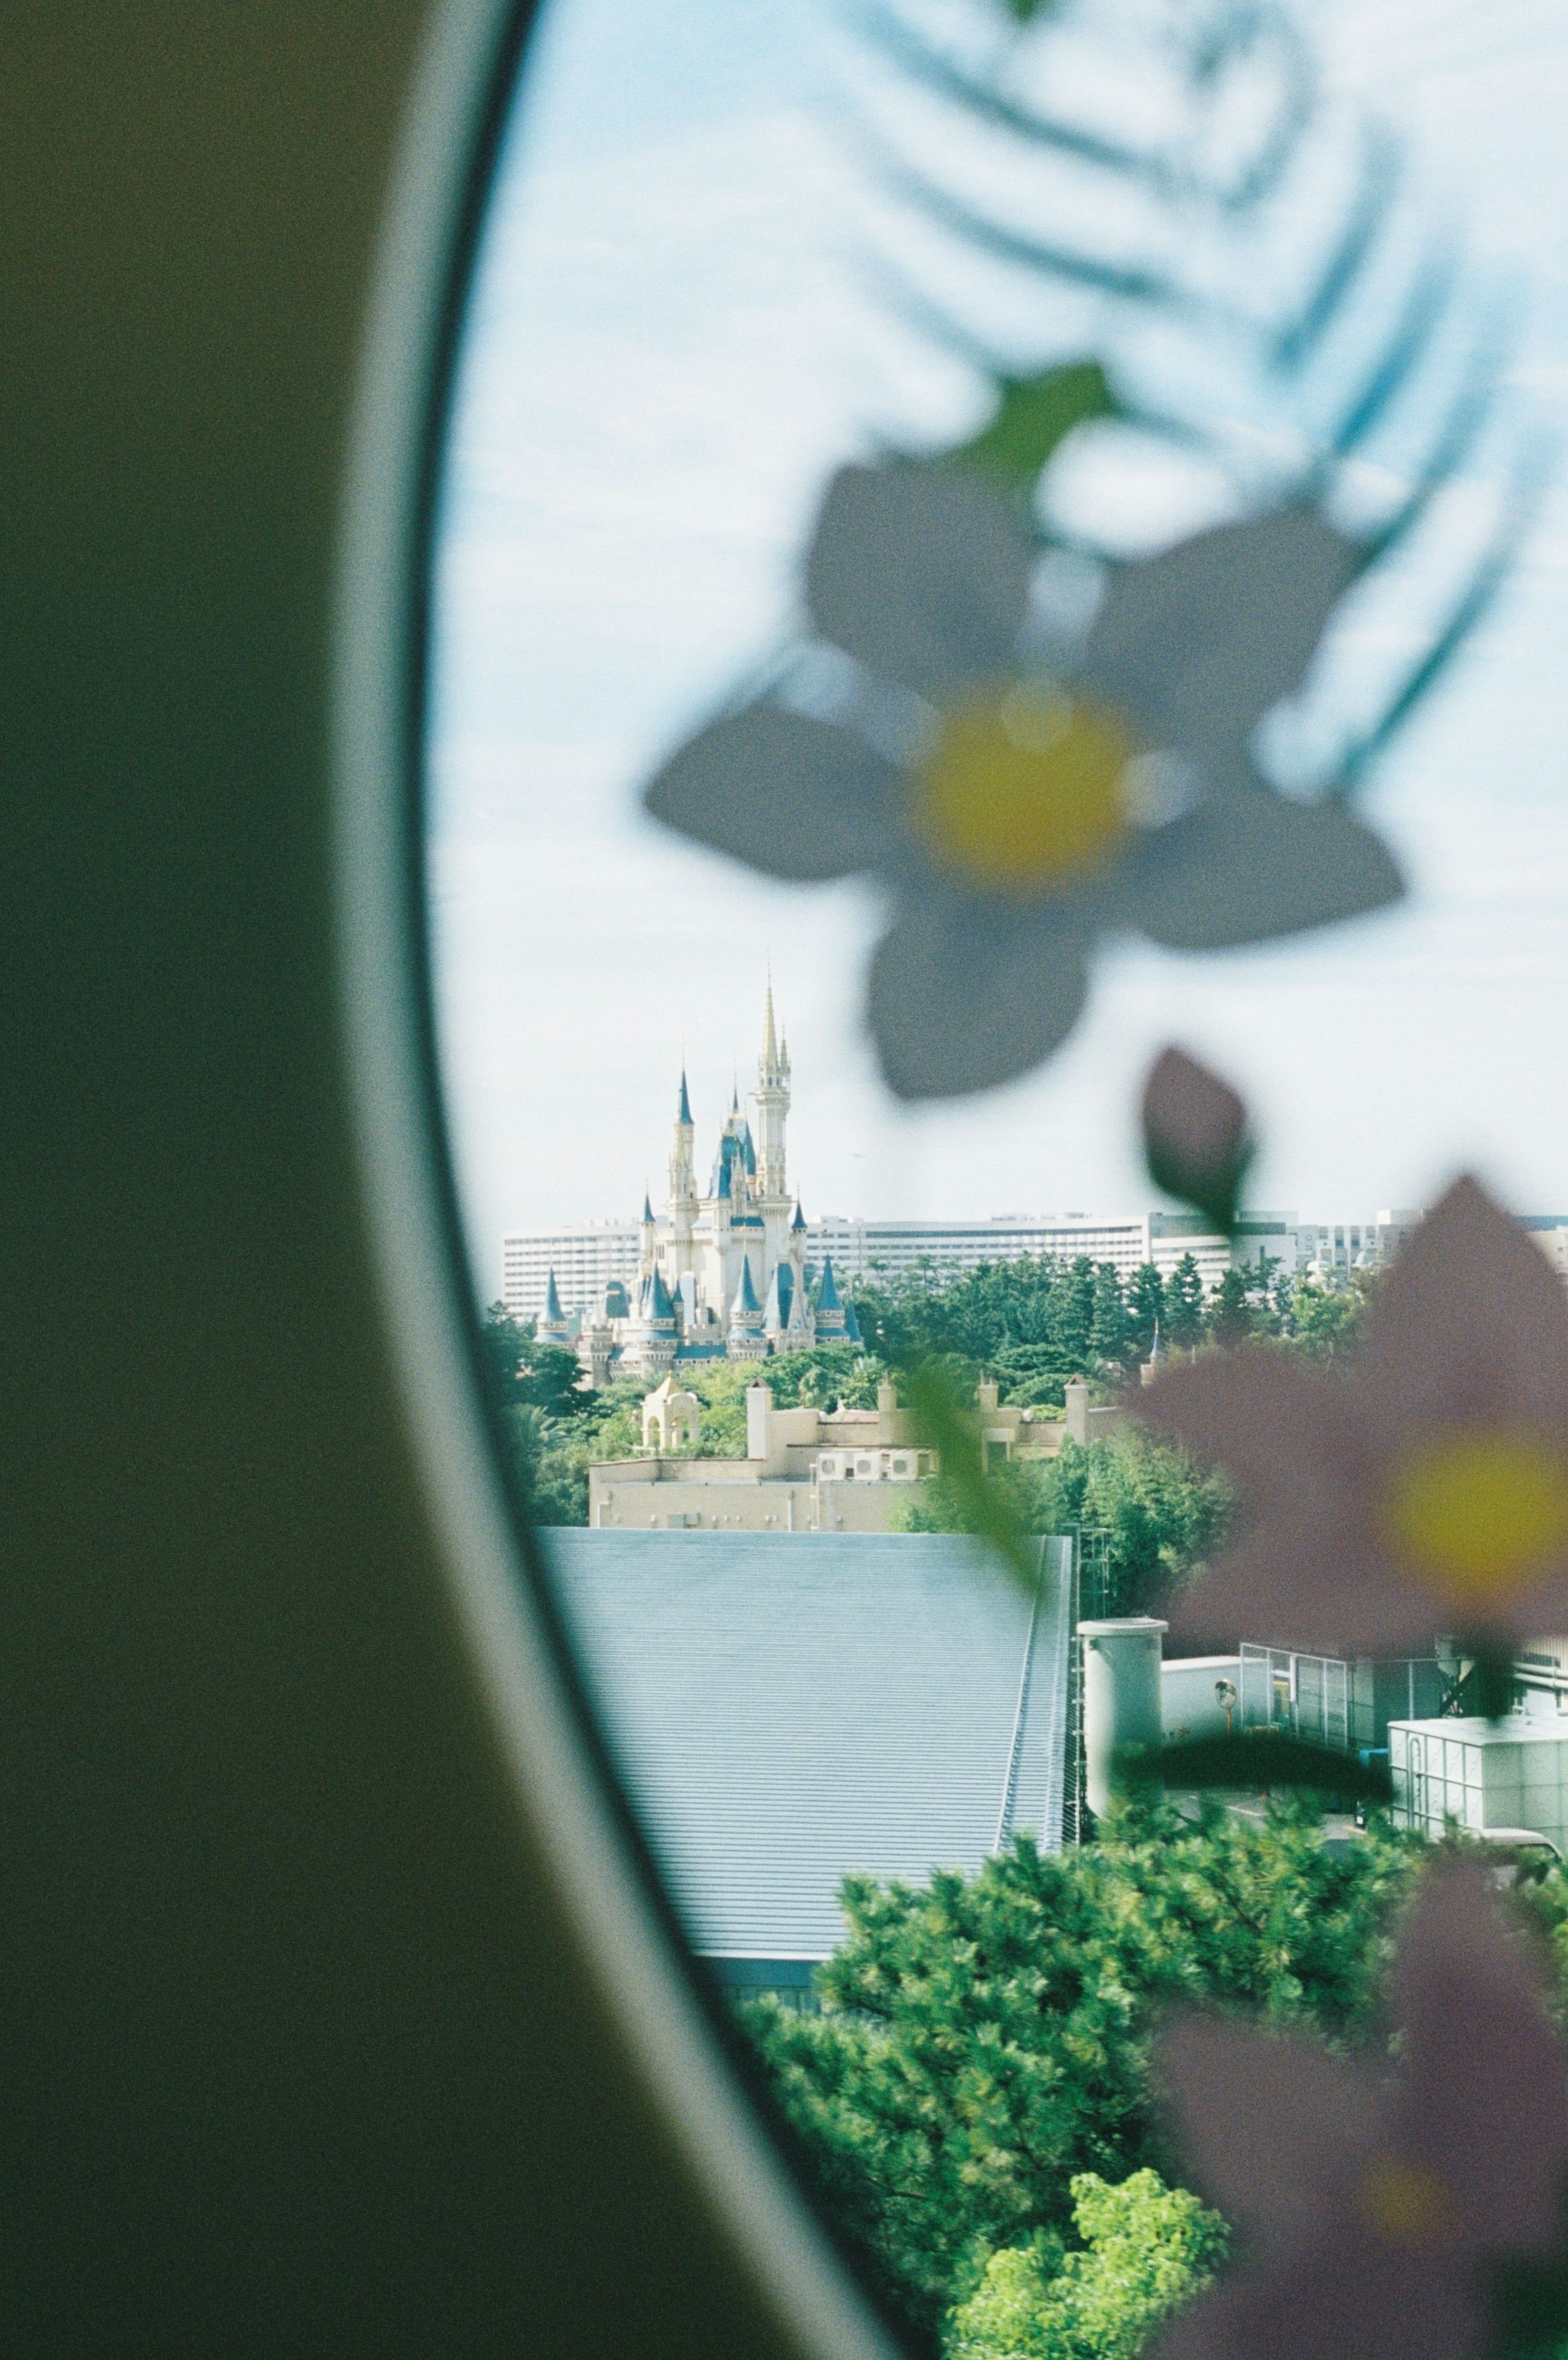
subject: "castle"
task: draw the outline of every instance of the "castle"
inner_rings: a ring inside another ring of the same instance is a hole
[[[757,1360],[825,1341],[861,1342],[852,1305],[841,1299],[828,1256],[817,1273],[806,1261],[806,1222],[786,1183],[785,1127],[791,1100],[788,1048],[777,1036],[770,983],[756,1088],[750,1094],[756,1117],[754,1132],[737,1093],[719,1137],[706,1194],[698,1195],[695,1132],[685,1073],[681,1076],[663,1218],[658,1218],[645,1196],[635,1280],[609,1280],[583,1317],[575,1341],[589,1384],[597,1388],[617,1374],[659,1377],[674,1367],[712,1360]],[[535,1331],[541,1339],[571,1343],[575,1323],[565,1317],[553,1269]]]

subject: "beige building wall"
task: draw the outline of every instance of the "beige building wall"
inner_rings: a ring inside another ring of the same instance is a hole
[[[939,1455],[921,1444],[914,1413],[899,1405],[892,1384],[881,1386],[877,1409],[828,1412],[815,1406],[778,1409],[765,1382],[748,1388],[748,1456],[743,1459],[663,1455],[655,1448],[631,1459],[602,1463],[590,1469],[589,1523],[598,1527],[887,1532],[899,1528],[911,1502],[924,1500],[939,1468]],[[1115,1424],[1121,1412],[1089,1408],[1087,1386],[1068,1386],[1065,1420],[998,1402],[995,1383],[981,1384],[974,1414],[987,1460],[1054,1458],[1065,1437],[1084,1440]],[[651,1413],[644,1431],[657,1430]],[[647,1397],[656,1404],[667,1388]]]
[[[761,1477],[752,1462],[744,1460],[640,1460],[609,1462],[590,1470],[589,1524],[600,1528],[885,1532],[897,1529],[910,1503],[928,1492],[929,1483],[917,1480],[835,1480],[820,1483],[810,1478]]]

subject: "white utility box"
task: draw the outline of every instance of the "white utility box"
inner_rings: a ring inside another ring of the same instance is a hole
[[[1568,1718],[1512,1714],[1495,1725],[1478,1718],[1435,1719],[1388,1722],[1388,1742],[1394,1823],[1439,1840],[1450,1821],[1477,1835],[1532,1832],[1547,1840],[1560,1852],[1568,1850]]]

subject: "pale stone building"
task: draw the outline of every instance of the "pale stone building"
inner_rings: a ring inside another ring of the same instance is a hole
[[[940,1471],[938,1454],[921,1442],[914,1413],[899,1405],[893,1384],[881,1385],[875,1411],[775,1406],[771,1387],[760,1381],[747,1391],[748,1453],[745,1459],[671,1457],[671,1415],[676,1402],[696,1400],[676,1391],[668,1376],[644,1401],[642,1455],[590,1468],[589,1524],[599,1528],[701,1528],[817,1532],[886,1532],[901,1525],[904,1513]],[[1034,1408],[999,1404],[995,1383],[981,1382],[973,1414],[987,1460],[1054,1457],[1065,1438],[1083,1440],[1113,1426],[1121,1412],[1089,1408],[1087,1384],[1068,1386],[1065,1419]]]

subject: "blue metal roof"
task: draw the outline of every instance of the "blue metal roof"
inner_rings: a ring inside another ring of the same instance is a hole
[[[697,1951],[713,1958],[822,1959],[844,1938],[838,1887],[855,1870],[923,1884],[935,1865],[973,1871],[1013,1830],[1030,1828],[1053,1850],[1061,1831],[1070,1543],[1047,1541],[1047,1580],[1038,1612],[981,1545],[957,1536],[559,1529],[545,1535],[563,1604],[624,1779]]]

